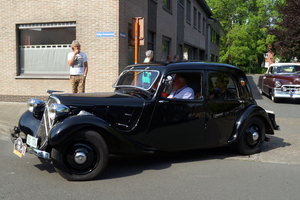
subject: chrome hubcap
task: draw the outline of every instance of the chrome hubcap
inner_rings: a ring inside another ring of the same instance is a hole
[[[258,132],[254,132],[253,134],[252,132],[252,139],[255,141],[257,141],[259,137],[259,133]]]
[[[82,152],[76,152],[75,156],[74,157],[74,161],[78,164],[84,164],[86,162],[87,158],[86,154]]]

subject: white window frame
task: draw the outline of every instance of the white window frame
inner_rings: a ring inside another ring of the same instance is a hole
[[[67,56],[69,52],[71,52],[71,43],[74,38],[70,38],[70,43],[66,44],[53,44],[25,45],[21,45],[18,42],[18,48],[19,52],[18,57],[19,60],[18,65],[18,76],[15,78],[69,78],[69,67],[67,63]],[[17,26],[18,30],[30,29],[35,30],[50,28],[75,28],[76,32],[76,22],[60,22],[58,23],[43,23],[25,24],[21,24]]]

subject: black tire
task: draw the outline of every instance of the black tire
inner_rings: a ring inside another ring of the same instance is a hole
[[[274,95],[272,93],[270,96],[271,100],[275,103],[279,102],[278,99],[279,98],[274,97]]]
[[[70,181],[83,181],[90,180],[94,179],[100,175],[105,168],[107,164],[108,158],[108,148],[105,141],[100,134],[94,131],[90,130],[82,130],[73,134],[68,138],[63,143],[58,146],[55,146],[52,150],[52,156],[53,164],[55,169],[61,176]]]
[[[241,136],[239,140],[236,145],[237,149],[237,151],[241,154],[245,155],[249,155],[257,153],[261,151],[261,148],[264,142],[265,136],[265,127],[263,121],[258,117],[252,117],[242,126],[241,131]]]

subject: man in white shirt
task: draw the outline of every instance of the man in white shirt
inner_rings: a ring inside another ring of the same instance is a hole
[[[72,87],[72,92],[75,93],[84,93],[85,91],[85,82],[88,71],[88,60],[86,54],[80,51],[80,44],[78,41],[74,40],[71,45],[71,47],[73,51],[68,54],[68,64],[70,67],[70,79]]]
[[[185,78],[180,75],[181,74],[176,74],[176,75],[172,83],[173,83],[173,89],[169,96],[167,97],[170,98],[187,99],[194,99],[194,93],[193,89],[187,86]]]

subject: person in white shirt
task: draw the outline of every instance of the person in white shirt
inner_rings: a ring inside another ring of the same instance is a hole
[[[194,99],[194,92],[192,88],[188,86],[187,86],[185,78],[181,75],[180,74],[176,74],[176,75],[172,83],[173,83],[173,89],[169,96],[166,98],[170,98],[187,99]]]
[[[80,47],[81,47],[80,43],[78,41],[74,40],[75,41],[72,41],[71,47],[73,52],[68,53],[68,64],[70,67],[70,79],[73,93],[84,93],[85,91],[85,82],[88,71],[88,59],[85,53],[80,51]]]
[[[154,57],[154,52],[151,50],[147,50],[145,53],[146,57],[143,62],[146,63],[148,63],[152,61]]]

